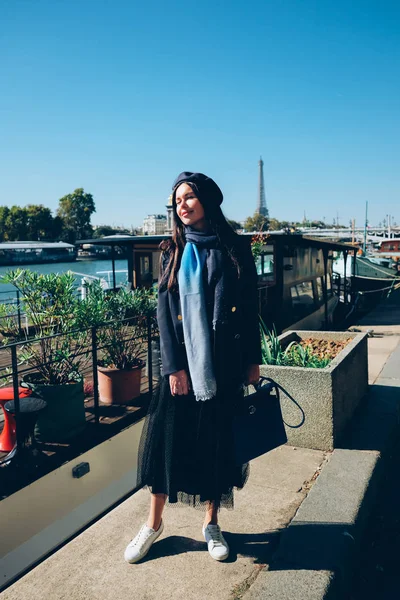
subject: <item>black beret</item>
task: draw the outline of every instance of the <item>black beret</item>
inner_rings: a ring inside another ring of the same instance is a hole
[[[220,206],[223,200],[223,194],[219,187],[214,180],[201,173],[181,172],[175,180],[172,187],[174,192],[179,185],[183,183],[194,183],[198,189],[200,202],[214,201]]]

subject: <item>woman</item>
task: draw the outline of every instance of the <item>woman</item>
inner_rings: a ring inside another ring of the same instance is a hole
[[[133,563],[143,558],[163,530],[162,514],[166,500],[173,505],[177,503],[206,508],[203,532],[211,556],[218,561],[228,558],[229,549],[218,524],[218,512],[221,506],[233,509],[233,488],[243,488],[248,476],[248,465],[235,465],[233,448],[232,422],[235,406],[243,394],[243,385],[258,382],[261,359],[258,313],[256,269],[248,240],[236,234],[227,222],[220,208],[223,198],[222,192],[212,179],[200,173],[183,172],[174,181],[172,199],[174,219],[172,241],[164,243],[162,249],[158,304],[158,320],[160,333],[163,379],[150,407],[143,431],[139,453],[139,484],[148,486],[151,491],[150,518],[125,550],[125,561]]]

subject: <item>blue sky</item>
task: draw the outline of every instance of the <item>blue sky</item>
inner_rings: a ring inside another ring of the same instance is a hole
[[[253,213],[256,207],[259,155],[263,156],[267,201],[271,216],[284,219],[324,218],[331,222],[338,212],[342,224],[354,216],[361,227],[367,199],[370,205],[370,222],[377,223],[390,213],[400,223],[400,119],[400,3],[396,0],[293,0],[235,1],[207,0],[176,2],[109,0],[1,0],[0,7],[0,204],[42,203],[55,210],[60,197],[80,186],[94,195],[97,208],[94,224],[139,225],[147,213],[163,212],[173,178],[182,170],[202,171],[213,177],[223,190],[225,215],[240,220]]]

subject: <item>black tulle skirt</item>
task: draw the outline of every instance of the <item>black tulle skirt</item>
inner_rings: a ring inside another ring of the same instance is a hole
[[[163,378],[153,397],[144,425],[139,448],[138,485],[148,487],[152,493],[167,494],[169,504],[176,505],[183,504],[198,508],[213,502],[215,507],[234,508],[234,488],[241,489],[247,481],[249,470],[249,464],[237,466],[234,460],[232,426],[232,418],[235,405],[243,391],[239,389],[219,393],[214,399],[203,402],[197,401],[192,393],[186,396],[171,396],[168,378]]]

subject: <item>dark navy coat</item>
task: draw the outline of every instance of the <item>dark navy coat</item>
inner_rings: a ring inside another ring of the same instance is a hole
[[[212,336],[217,381],[236,383],[243,383],[247,367],[251,364],[261,364],[261,354],[258,309],[257,275],[255,264],[248,239],[239,237],[238,243],[240,249],[239,262],[242,266],[240,278],[235,267],[231,266],[229,275],[226,279],[224,304],[226,317],[224,324],[218,324]],[[161,354],[163,373],[166,376],[182,369],[188,369],[183,332],[181,306],[178,292],[169,292],[164,285],[163,289],[159,289],[157,317],[160,332]],[[167,250],[161,256],[161,275],[168,263],[169,255]]]

